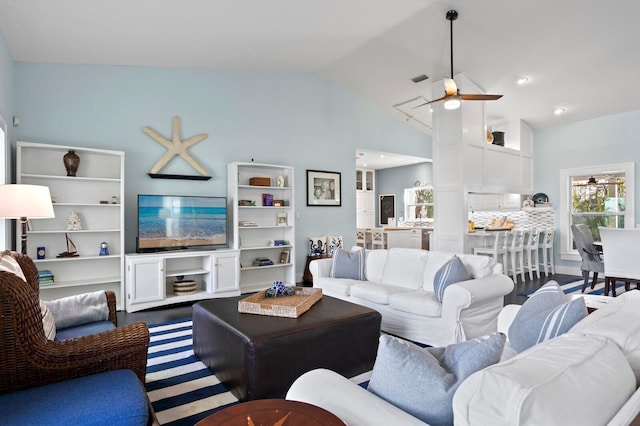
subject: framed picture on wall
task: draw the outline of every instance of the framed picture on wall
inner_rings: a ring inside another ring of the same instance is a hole
[[[385,194],[379,196],[379,220],[380,226],[387,225],[395,226],[396,211],[396,207],[395,194]]]
[[[312,170],[307,170],[307,206],[341,206],[341,172],[336,172]]]

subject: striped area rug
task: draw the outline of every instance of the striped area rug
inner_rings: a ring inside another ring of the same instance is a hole
[[[147,393],[161,425],[182,426],[193,425],[203,418],[218,410],[238,401],[204,364],[194,355],[192,345],[192,323],[191,318],[172,322],[149,326],[150,334],[150,344],[148,354],[146,381]]]
[[[238,402],[238,400],[193,353],[192,322],[189,318],[155,325],[149,325],[150,337],[146,376],[147,393],[161,425],[180,426],[191,426],[216,411]],[[372,372],[366,372],[350,379],[366,388]]]
[[[584,281],[581,277],[576,279],[559,283],[561,288],[565,294],[580,294],[582,289],[582,285]],[[585,290],[584,294],[603,295],[604,293],[604,279],[598,279],[594,288],[595,289],[591,289],[590,282]],[[619,295],[625,292],[624,282],[616,282],[616,294]],[[517,295],[525,296],[529,296],[537,290],[533,289],[519,293]],[[636,288],[632,284],[631,289]]]

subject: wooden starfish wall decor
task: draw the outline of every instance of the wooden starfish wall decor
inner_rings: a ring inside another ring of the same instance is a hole
[[[207,138],[207,134],[199,134],[186,139],[183,141],[180,136],[180,118],[174,115],[172,123],[172,139],[169,140],[158,133],[158,132],[147,126],[143,127],[143,131],[153,139],[165,147],[167,151],[156,163],[152,168],[149,174],[152,177],[174,178],[193,179],[210,179],[208,172],[188,151],[188,149]],[[159,175],[158,173],[176,155],[180,155],[189,164],[203,176],[201,177],[191,177],[179,175]]]

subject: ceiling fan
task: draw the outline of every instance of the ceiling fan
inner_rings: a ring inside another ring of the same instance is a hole
[[[444,105],[445,109],[455,109],[459,108],[462,100],[484,101],[501,99],[502,95],[480,94],[461,94],[459,91],[453,78],[453,21],[458,18],[458,12],[455,10],[449,10],[446,15],[446,19],[450,21],[450,36],[451,44],[450,49],[451,77],[444,79],[445,89],[445,96],[422,104],[415,107],[416,108],[436,102],[445,101]]]

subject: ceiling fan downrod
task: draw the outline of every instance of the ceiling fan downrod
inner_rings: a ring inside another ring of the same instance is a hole
[[[457,19],[458,17],[458,12],[455,10],[449,10],[446,15],[446,19],[450,21],[450,62],[451,78],[453,81],[453,21]]]

